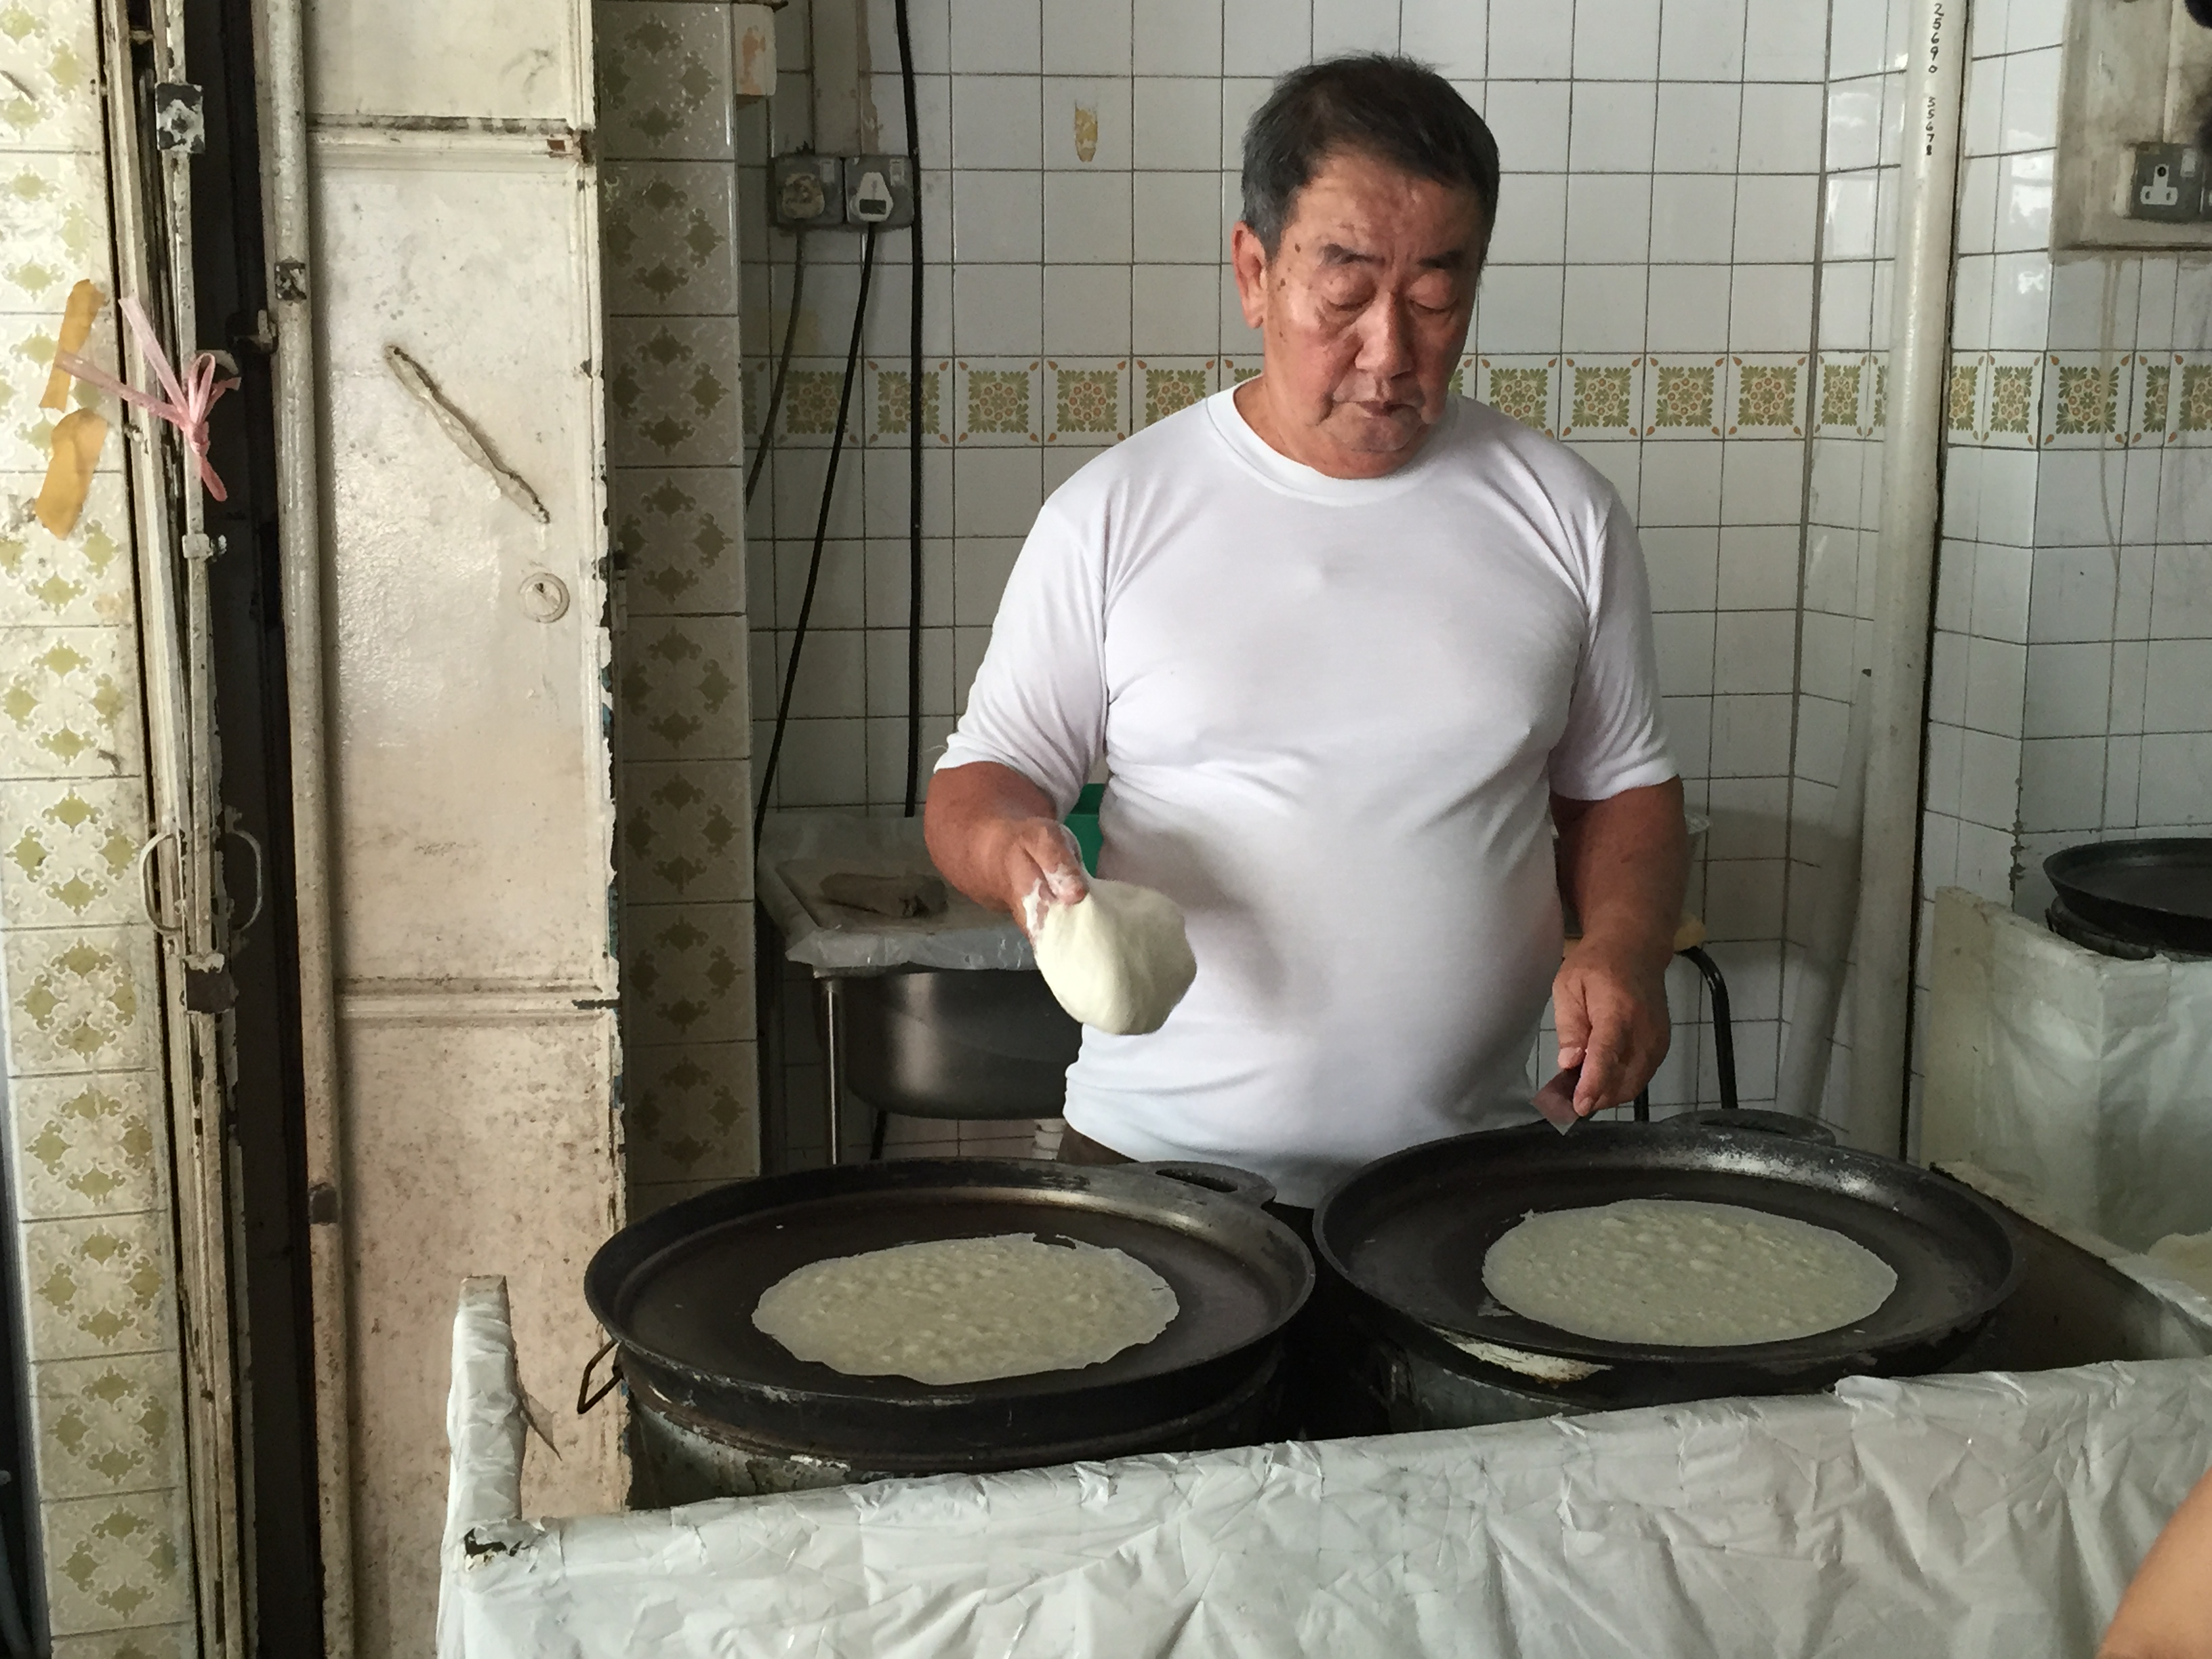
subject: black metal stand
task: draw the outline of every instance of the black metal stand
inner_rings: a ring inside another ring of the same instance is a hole
[[[1735,1111],[1739,1108],[1738,1084],[1729,1000],[1723,976],[1715,962],[1701,946],[1691,946],[1676,953],[1694,964],[1707,986],[1711,1001],[1717,1066],[1722,1110]],[[1638,1094],[1633,1104],[1633,1120],[1642,1123],[1650,1121],[1649,1088]]]

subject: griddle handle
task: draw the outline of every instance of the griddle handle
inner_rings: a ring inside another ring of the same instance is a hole
[[[1260,1206],[1273,1202],[1276,1196],[1276,1188],[1263,1177],[1237,1167],[1212,1162],[1169,1160],[1138,1163],[1129,1167],[1138,1171],[1151,1174]]]
[[[576,1410],[579,1416],[586,1415],[623,1380],[620,1362],[618,1358],[610,1366],[608,1379],[595,1392],[591,1389],[592,1373],[600,1362],[616,1346],[615,1339],[609,1338],[588,1360],[580,1383]]]

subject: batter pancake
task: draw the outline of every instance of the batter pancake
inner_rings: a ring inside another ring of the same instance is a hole
[[[1690,1347],[1741,1346],[1796,1339],[1850,1325],[1877,1311],[1896,1286],[1896,1274],[1881,1258],[1841,1234],[1804,1222],[1733,1205],[1674,1200],[1629,1200],[1605,1206],[1534,1213],[1495,1242],[1482,1264],[1484,1286],[1510,1310],[1577,1335],[1622,1343]]]
[[[761,1295],[753,1324],[797,1357],[852,1376],[902,1375],[927,1384],[949,1385],[1090,1366],[1161,1334],[1179,1311],[1174,1291],[1158,1274],[1123,1251],[1082,1243],[1048,1244],[1025,1234],[920,1243],[811,1263],[787,1275]]]

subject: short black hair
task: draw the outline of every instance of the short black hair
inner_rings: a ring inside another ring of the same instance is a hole
[[[1496,210],[1501,167],[1495,138],[1480,115],[1435,69],[1402,55],[1352,54],[1312,63],[1284,76],[1246,126],[1243,153],[1243,217],[1273,258],[1297,196],[1328,158],[1348,151],[1364,154],[1420,178],[1473,191],[1482,208],[1481,245],[1486,249]]]

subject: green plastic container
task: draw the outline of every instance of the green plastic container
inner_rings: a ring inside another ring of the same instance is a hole
[[[1075,806],[1063,822],[1077,839],[1085,872],[1095,876],[1103,840],[1097,815],[1106,789],[1103,784],[1087,784],[1081,791]]]

